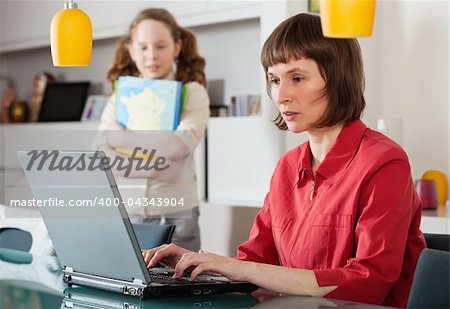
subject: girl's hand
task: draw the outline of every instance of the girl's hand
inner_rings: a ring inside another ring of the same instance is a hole
[[[184,254],[193,253],[193,252],[186,249],[180,247],[174,244],[165,244],[158,247],[148,250],[143,250],[142,253],[144,257],[144,260],[148,268],[153,268],[158,262],[166,266],[171,268],[175,268],[177,264],[180,260]]]
[[[190,280],[193,281],[200,273],[207,272],[217,273],[233,281],[247,281],[246,262],[238,260],[234,258],[226,257],[220,255],[204,252],[196,253],[190,252],[184,254],[176,265],[175,268],[175,273],[174,277],[177,278],[181,277],[185,271],[193,269],[190,276]]]

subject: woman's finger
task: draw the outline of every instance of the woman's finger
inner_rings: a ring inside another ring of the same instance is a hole
[[[180,260],[175,267],[175,271],[174,278],[178,278],[183,276],[183,275],[186,271],[195,269],[199,264],[207,262],[211,260],[212,258],[210,255],[206,254],[193,253],[189,253],[183,255]]]
[[[200,255],[197,253],[186,253],[181,256],[181,258],[175,266],[175,272],[173,277],[175,278],[179,278],[183,276],[183,275],[188,269],[193,268],[198,265],[200,261],[197,256]]]
[[[215,265],[211,262],[204,262],[206,263],[201,263],[194,268],[190,275],[189,281],[194,281],[199,274],[210,271],[214,271],[212,265]]]
[[[176,258],[181,257],[183,253],[183,249],[173,244],[170,244],[156,251],[153,256],[150,260],[147,267],[151,268],[155,266],[158,263],[168,258]],[[167,265],[170,266],[175,266],[173,265]]]
[[[150,249],[143,250],[142,252],[144,259],[145,263],[148,264],[148,263],[157,251],[162,249],[166,247],[168,245],[166,244]]]

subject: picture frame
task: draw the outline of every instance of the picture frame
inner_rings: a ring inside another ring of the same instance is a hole
[[[308,0],[308,12],[313,13],[320,13],[320,0]]]
[[[104,108],[106,105],[108,101],[108,97],[104,95],[90,95],[86,101],[83,112],[81,120],[84,121],[95,121],[100,120],[100,118]]]

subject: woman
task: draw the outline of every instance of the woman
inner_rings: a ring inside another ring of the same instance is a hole
[[[324,296],[377,304],[405,307],[418,257],[425,245],[423,236],[419,229],[421,214],[421,204],[415,192],[407,156],[401,147],[385,136],[366,127],[359,119],[364,108],[364,75],[359,43],[354,39],[329,39],[323,37],[319,17],[305,14],[299,14],[281,23],[266,41],[262,51],[262,64],[265,70],[268,92],[280,114],[274,122],[281,129],[296,133],[307,132],[308,141],[285,154],[278,162],[263,207],[258,214],[248,240],[239,246],[237,258],[229,258],[207,253],[193,253],[172,244],[143,252],[149,268],[160,262],[176,268],[175,276],[180,276],[187,269],[192,269],[191,279],[203,271],[217,272],[231,279],[248,281],[266,289],[285,294]]]
[[[193,250],[200,249],[200,235],[198,223],[199,213],[197,191],[193,163],[188,160],[201,140],[205,130],[209,116],[209,98],[205,88],[206,80],[204,72],[205,60],[198,54],[196,38],[190,30],[180,27],[172,15],[167,10],[150,8],[141,11],[130,24],[129,31],[119,42],[113,63],[108,73],[108,80],[113,84],[120,76],[129,75],[145,78],[175,80],[183,82],[186,87],[186,97],[184,109],[178,126],[175,132],[136,132],[124,130],[116,121],[115,112],[115,97],[112,96],[101,117],[100,132],[95,147],[102,150],[113,160],[117,156],[124,156],[114,150],[121,149],[136,149],[157,150],[157,155],[165,159],[170,169],[164,172],[153,170],[132,169],[130,178],[148,178],[146,199],[135,199],[135,205],[130,205],[130,199],[126,199],[130,216],[135,223],[174,224],[176,228],[172,239],[175,243]],[[183,169],[185,178],[179,177]],[[170,204],[161,202],[169,199]],[[121,171],[115,171],[120,176]]]

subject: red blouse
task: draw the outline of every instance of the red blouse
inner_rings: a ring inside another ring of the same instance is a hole
[[[245,260],[297,268],[314,270],[319,286],[338,285],[335,290],[325,296],[329,297],[392,306],[406,307],[408,297],[417,260],[421,251],[426,247],[423,235],[419,229],[422,209],[420,201],[416,194],[406,153],[395,143],[383,135],[368,128],[359,120],[346,125],[341,132],[336,142],[318,169],[314,180],[311,165],[311,153],[308,141],[285,154],[277,164],[264,205],[258,214],[248,240],[239,246],[237,258]]]

